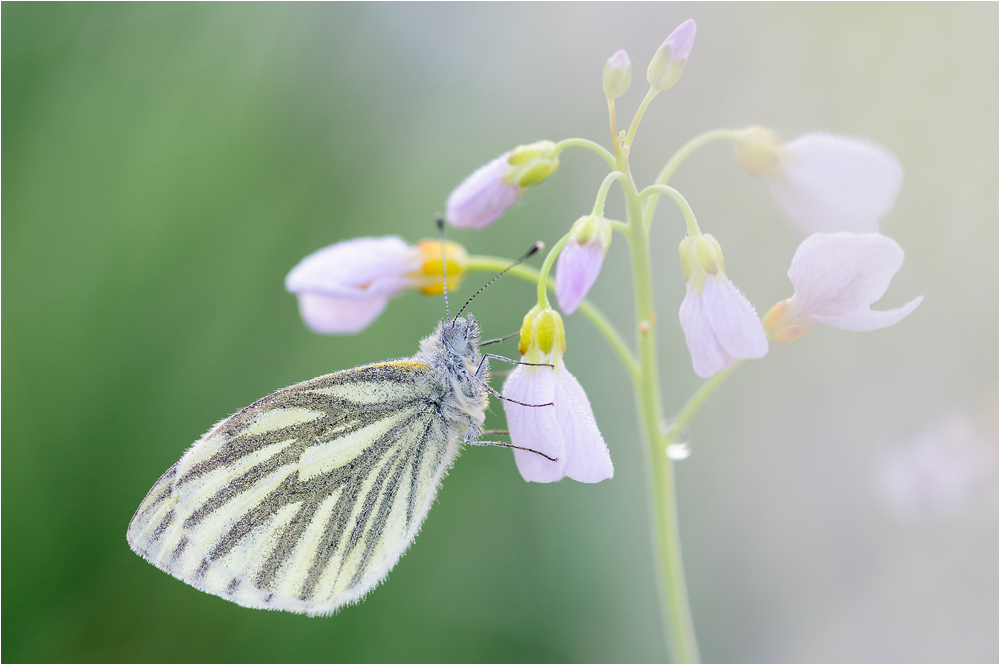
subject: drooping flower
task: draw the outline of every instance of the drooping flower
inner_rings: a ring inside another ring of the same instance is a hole
[[[681,265],[688,290],[679,310],[679,319],[691,357],[694,371],[700,377],[706,379],[732,366],[740,359],[762,358],[768,351],[766,334],[753,306],[725,274],[721,246],[709,233],[683,239],[679,248]]]
[[[804,233],[845,231],[857,233],[878,232],[878,222],[892,207],[902,180],[902,170],[898,161],[889,150],[873,142],[826,133],[809,133],[785,144],[766,128],[751,128],[742,132],[742,138],[734,141],[737,159],[749,173],[765,176],[779,210],[792,226]]]
[[[597,426],[588,398],[580,385],[564,365],[565,334],[560,315],[550,308],[541,309],[536,306],[524,317],[519,348],[524,362],[550,364],[555,367],[518,365],[506,380],[503,389],[504,397],[529,405],[553,404],[549,406],[526,406],[505,400],[504,404],[511,440],[514,445],[543,453],[557,460],[552,461],[535,453],[524,450],[514,450],[516,464],[525,481],[554,482],[566,476],[580,482],[595,483],[613,477],[613,467],[607,447]]]
[[[567,314],[574,313],[597,279],[612,238],[611,226],[607,219],[594,215],[587,215],[577,219],[570,232],[571,236],[569,241],[559,254],[556,265],[555,280],[555,292],[560,308]]]
[[[627,91],[631,82],[632,66],[627,52],[623,49],[618,49],[607,61],[603,73],[603,86],[606,98],[610,100],[619,97]]]
[[[664,91],[672,87],[681,76],[693,45],[696,33],[696,25],[693,19],[688,19],[677,27],[667,38],[653,56],[647,69],[647,79],[651,87],[656,90]]]
[[[456,227],[481,229],[493,222],[517,201],[530,186],[540,183],[557,170],[559,162],[554,143],[550,141],[540,141],[531,144],[520,146],[483,166],[463,181],[450,195],[446,204],[446,220]]]
[[[319,333],[334,334],[356,333],[367,327],[385,308],[389,299],[407,289],[418,288],[426,294],[442,293],[442,253],[440,241],[425,240],[412,247],[397,236],[355,238],[326,247],[306,257],[286,276],[286,290],[298,296],[301,315],[307,326]],[[445,242],[449,289],[457,287],[466,270],[467,256],[463,247],[451,242]]]
[[[793,297],[777,304],[764,316],[764,325],[778,343],[795,340],[820,324],[851,331],[864,332],[891,326],[902,320],[919,305],[923,298],[919,296],[900,307],[888,310],[874,311],[869,308],[884,295],[894,274],[902,267],[904,251],[894,240],[880,234],[816,233],[804,240],[795,252],[788,274],[795,290]]]

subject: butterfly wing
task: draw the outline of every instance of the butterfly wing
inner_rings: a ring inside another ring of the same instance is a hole
[[[333,373],[278,391],[220,422],[198,441],[154,485],[131,521],[127,536],[132,549],[155,566],[200,589],[248,607],[286,610],[313,615],[331,613],[343,604],[359,599],[383,578],[412,541],[459,446],[461,426],[445,421],[437,402],[445,393],[444,384],[428,364],[410,361],[392,361]]]

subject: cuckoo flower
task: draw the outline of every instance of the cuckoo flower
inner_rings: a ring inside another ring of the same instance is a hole
[[[779,210],[789,223],[803,233],[847,231],[857,233],[877,232],[879,219],[891,209],[902,180],[902,171],[898,161],[889,150],[873,142],[825,133],[810,133],[783,144],[773,133],[761,128],[752,128],[742,132],[742,137],[734,141],[737,159],[749,173],[765,176]]]
[[[301,315],[307,326],[319,333],[356,333],[367,327],[385,308],[389,299],[407,289],[418,288],[427,294],[442,293],[442,251],[440,241],[425,240],[412,247],[398,236],[357,238],[331,245],[306,257],[286,276],[286,289],[298,296]],[[445,245],[449,288],[457,288],[465,270],[467,259],[464,248],[448,241]]]
[[[653,90],[664,91],[672,87],[682,74],[694,42],[696,31],[696,25],[693,19],[688,19],[676,28],[667,38],[653,56],[647,69],[647,80]]]
[[[775,305],[764,317],[764,324],[776,342],[782,343],[796,339],[817,326],[824,325],[851,331],[865,332],[890,326],[899,322],[920,304],[923,296],[918,296],[903,306],[888,310],[874,311],[869,308],[884,295],[893,276],[902,266],[905,253],[893,239],[875,233],[867,234],[838,233],[832,234],[816,233],[802,242],[795,253],[788,274],[795,290],[794,296]]]
[[[710,233],[686,238],[680,245],[680,262],[687,286],[687,293],[680,307],[679,316],[695,372],[701,378],[707,378],[734,365],[738,359],[761,358],[767,354],[768,346],[765,331],[752,305],[725,274],[721,247]]]
[[[555,284],[555,291],[561,309],[568,314],[574,313],[595,282],[599,274],[612,237],[611,225],[605,218],[594,215],[586,215],[576,221],[570,232],[570,240],[559,254],[556,265]]]
[[[515,203],[530,186],[540,183],[557,169],[559,162],[554,143],[550,141],[540,141],[535,143],[518,147],[483,166],[463,181],[450,195],[446,204],[446,220],[456,227],[481,229],[493,222]]]
[[[565,334],[560,315],[550,308],[541,309],[536,306],[524,318],[519,349],[525,362],[550,364],[554,367],[518,365],[506,380],[503,389],[504,397],[531,405],[551,404],[551,406],[529,406],[503,401],[512,443],[518,446],[541,452],[558,461],[552,461],[531,452],[515,450],[514,455],[520,473],[526,481],[553,482],[566,476],[580,482],[595,483],[613,477],[613,467],[607,447],[598,428],[587,396],[575,378],[566,368],[562,358],[565,348]]]

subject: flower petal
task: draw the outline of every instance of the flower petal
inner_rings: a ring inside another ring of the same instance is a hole
[[[679,319],[692,360],[693,369],[698,376],[706,379],[732,366],[737,359],[725,351],[719,344],[707,317],[701,296],[688,288],[687,294],[682,302],[679,312]]]
[[[566,460],[563,473],[577,482],[594,483],[613,477],[614,469],[607,446],[598,428],[588,399],[585,392],[573,375],[568,371],[561,358],[557,361],[555,370],[549,370],[556,375],[556,387],[554,397],[556,416],[564,438]]]
[[[286,277],[286,290],[298,294],[310,292],[341,298],[369,298],[372,294],[393,295],[412,285],[406,275],[420,269],[419,254],[398,236],[357,238],[332,245],[311,254],[301,261]]]
[[[851,314],[838,316],[834,315],[825,316],[821,315],[813,315],[812,319],[819,323],[832,327],[845,330],[859,332],[865,332],[892,326],[899,322],[917,307],[923,301],[923,296],[918,296],[901,307],[885,310],[876,311],[868,309]]]
[[[780,175],[767,177],[772,193],[781,212],[792,225],[804,233],[847,231],[861,233],[877,231],[879,219],[891,209],[902,180],[902,170],[897,159],[889,150],[873,142],[824,133],[811,133],[800,137],[786,144]]]
[[[341,298],[315,293],[303,293],[298,295],[300,313],[307,326],[316,332],[326,334],[345,334],[356,333],[367,327],[386,308],[388,296],[374,295],[368,298],[359,298],[355,297]]]
[[[725,275],[707,275],[702,296],[704,312],[720,346],[730,356],[737,358],[762,358],[768,353],[768,345],[766,334],[760,319],[751,303]]]
[[[504,176],[509,166],[508,160],[511,153],[508,152],[481,167],[466,179],[450,194],[446,204],[446,220],[455,227],[481,229],[493,222],[520,198],[520,193],[517,187],[504,181]]]
[[[562,478],[566,459],[566,450],[563,434],[559,426],[556,410],[553,406],[531,407],[503,401],[512,444],[544,453],[559,460],[555,463],[535,453],[514,449],[515,461],[523,478],[530,482],[553,482]],[[504,382],[503,396],[528,404],[543,404],[553,402],[556,389],[556,378],[553,369],[518,365]]]
[[[796,290],[791,307],[799,316],[844,316],[866,308],[884,295],[894,274],[901,268],[904,257],[903,249],[892,239],[878,234],[816,233],[802,242],[793,257],[788,276]]]
[[[555,284],[555,291],[560,308],[567,314],[574,313],[595,282],[600,273],[605,255],[605,249],[598,243],[588,243],[583,245],[570,241],[559,254],[556,265]]]

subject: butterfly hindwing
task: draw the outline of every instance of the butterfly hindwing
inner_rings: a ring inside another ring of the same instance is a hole
[[[438,400],[448,388],[427,363],[403,360],[365,366],[330,374],[278,391],[218,423],[154,484],[129,526],[128,540],[135,551],[159,568],[200,589],[248,606],[322,615],[363,596],[383,578],[415,536],[445,472],[457,453],[462,429],[444,418]]]

